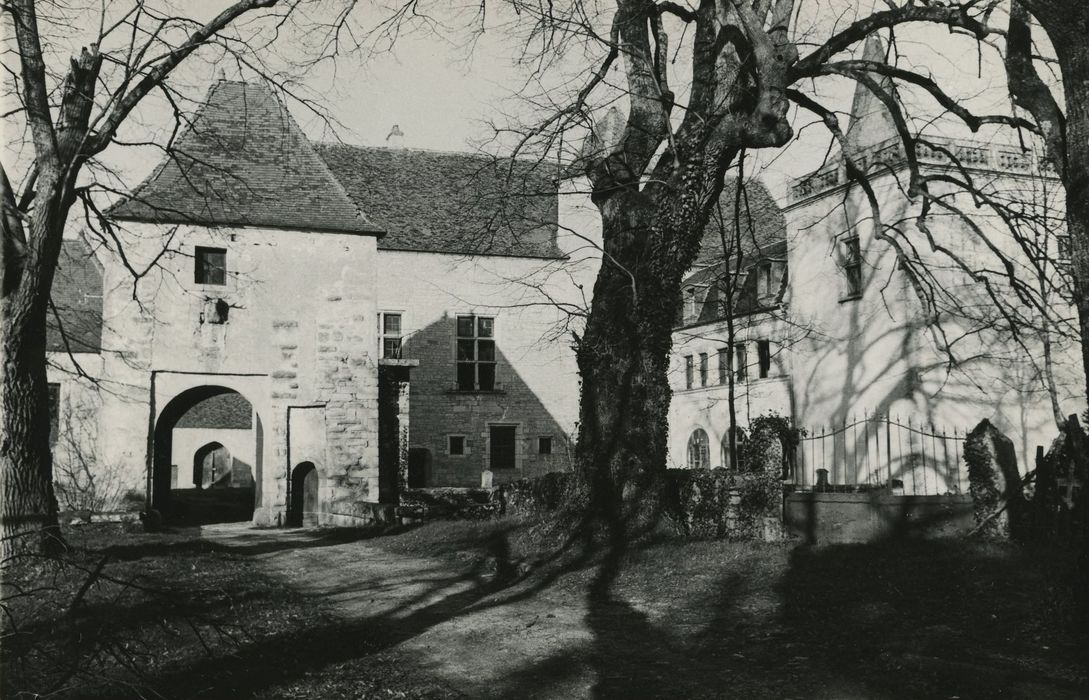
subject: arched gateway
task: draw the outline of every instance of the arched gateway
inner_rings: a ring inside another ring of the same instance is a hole
[[[263,446],[263,430],[260,417],[248,399],[232,388],[220,385],[202,385],[185,389],[171,398],[159,413],[154,425],[150,488],[151,506],[165,522],[193,524],[250,520],[260,504]]]

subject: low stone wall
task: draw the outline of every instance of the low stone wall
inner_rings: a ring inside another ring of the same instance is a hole
[[[931,538],[964,535],[973,529],[975,522],[972,498],[967,495],[907,496],[878,492],[864,493],[826,493],[806,492],[788,494],[785,500],[784,521],[788,534],[813,544],[864,542],[901,537]]]
[[[776,540],[780,538],[781,502],[781,488],[777,482],[761,482],[756,475],[721,469],[703,470],[673,469],[666,472],[666,511],[684,535],[695,538]]]

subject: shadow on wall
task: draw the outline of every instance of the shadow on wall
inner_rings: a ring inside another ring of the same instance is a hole
[[[404,338],[402,356],[421,361],[412,372],[410,390],[410,426],[409,481],[412,486],[481,486],[481,471],[491,468],[495,484],[570,469],[573,448],[569,434],[502,351],[504,323],[518,320],[501,316],[466,316],[445,316]],[[572,374],[570,392],[577,395],[578,383]],[[537,361],[531,352],[526,362]]]

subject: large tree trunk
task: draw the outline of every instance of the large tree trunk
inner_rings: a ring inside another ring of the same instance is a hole
[[[3,432],[0,447],[0,553],[5,557],[22,552],[54,553],[61,545],[52,473],[52,457],[50,443],[50,411],[46,370],[46,318],[49,294],[58,255],[64,219],[61,208],[45,199],[53,190],[46,181],[32,221],[27,253],[21,264],[17,282],[4,298],[0,318],[3,334],[1,417]]]
[[[21,551],[53,552],[60,543],[56,502],[52,478],[52,456],[49,443],[50,429],[50,414],[45,359],[45,304],[39,301],[26,310],[24,329],[20,333],[8,317],[3,318],[4,352],[1,407],[3,437],[0,453],[0,521],[3,537],[2,554],[5,558]]]
[[[1079,28],[1079,39],[1071,39],[1073,44],[1058,48],[1067,108],[1067,156],[1065,185],[1067,206],[1067,226],[1070,237],[1074,291],[1080,326],[1082,359],[1086,377],[1086,396],[1089,396],[1089,47],[1085,43],[1085,32],[1089,31],[1089,11],[1083,6],[1077,11],[1081,16],[1080,22],[1073,23]]]
[[[671,393],[667,373],[674,315],[680,299],[680,271],[660,247],[660,237],[655,230],[655,209],[648,195],[634,191],[613,196],[601,207],[606,258],[595,284],[591,311],[577,354],[582,383],[578,459],[591,491],[591,505],[595,515],[618,523],[633,516],[635,493],[649,489],[666,464],[668,415]]]

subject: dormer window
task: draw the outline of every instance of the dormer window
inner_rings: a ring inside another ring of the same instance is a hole
[[[686,323],[696,319],[696,291],[694,287],[690,287],[685,290],[684,305],[684,320]]]
[[[772,262],[764,262],[759,265],[756,270],[757,278],[757,296],[762,299],[768,297],[773,293],[772,286]]]
[[[210,285],[226,285],[226,250],[222,248],[201,247],[197,246],[195,250],[194,257],[195,262],[194,275],[195,284]]]

